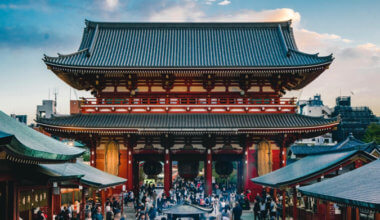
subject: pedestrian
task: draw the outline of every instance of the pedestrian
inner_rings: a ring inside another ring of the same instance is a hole
[[[242,208],[238,202],[237,203],[236,201],[235,206],[232,211],[233,215],[233,219],[236,220],[240,220],[241,218],[242,212]]]
[[[92,218],[94,220],[103,220],[103,216],[101,212],[101,208],[99,205],[96,209],[96,211]]]

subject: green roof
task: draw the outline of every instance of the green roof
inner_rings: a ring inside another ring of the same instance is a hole
[[[5,150],[14,157],[25,159],[43,161],[65,161],[74,159],[83,154],[85,150],[74,147],[70,147],[59,141],[45,135],[19,122],[5,114],[4,112],[0,111],[0,147]]]
[[[327,126],[338,122],[336,119],[327,119],[305,116],[297,114],[286,113],[280,114],[220,114],[216,113],[200,114],[162,114],[158,113],[154,114],[117,114],[81,114],[59,117],[55,117],[48,119],[39,119],[38,123],[44,127],[65,128],[84,128],[101,130],[124,129],[135,130],[140,132],[149,131],[161,131],[165,132],[176,131],[225,131],[234,132],[246,130],[247,131],[262,131],[279,132],[275,129],[309,129]]]
[[[354,170],[333,178],[327,179],[321,182],[299,188],[302,194],[338,203],[342,203],[347,205],[356,206],[372,209],[380,210],[380,160],[376,160],[368,164]]]
[[[296,45],[290,21],[278,22],[244,23],[122,23],[86,21],[86,25],[80,46],[77,52],[65,55],[60,54],[56,57],[44,56],[45,64],[62,67],[97,68],[115,69],[152,68],[247,68],[308,67],[328,65],[333,61],[332,56],[318,56],[318,54],[308,54],[299,51]]]
[[[254,183],[271,187],[278,188],[287,186],[298,183],[320,174],[328,170],[341,164],[348,159],[357,154],[363,152],[356,150],[349,150],[351,151],[338,152],[315,155],[308,156],[303,158],[284,167],[274,171],[262,176],[251,179]]]
[[[49,170],[54,173],[56,173],[62,176],[83,176],[80,178],[80,182],[87,185],[96,187],[101,188],[109,187],[119,185],[125,183],[127,180],[100,170],[91,166],[85,164],[80,162],[74,163],[52,164],[39,164],[43,168]]]

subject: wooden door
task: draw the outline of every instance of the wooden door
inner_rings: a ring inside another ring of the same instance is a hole
[[[119,148],[116,142],[115,141],[111,141],[107,144],[106,148],[105,157],[105,171],[109,173],[117,176],[118,175],[119,161]]]
[[[261,176],[268,173],[272,171],[272,161],[271,148],[269,143],[265,141],[264,141],[260,143],[259,142],[258,148],[257,159],[258,171],[258,175]]]

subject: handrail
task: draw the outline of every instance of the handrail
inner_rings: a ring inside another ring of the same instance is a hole
[[[84,105],[214,105],[276,105],[295,105],[296,103],[295,98],[248,98],[244,97],[232,98],[185,98],[150,98],[133,97],[129,98],[83,98],[81,104]]]

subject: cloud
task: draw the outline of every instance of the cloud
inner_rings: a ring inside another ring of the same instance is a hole
[[[190,1],[186,1],[184,5],[175,5],[151,12],[151,13],[148,19],[149,21],[153,21],[158,22],[156,21],[169,22],[179,22],[194,21],[198,21],[203,20],[201,19],[205,17],[205,14],[199,7],[195,2]]]
[[[119,1],[117,0],[105,0],[106,9],[111,10],[111,11],[115,9],[118,5]]]
[[[228,0],[224,0],[220,2],[219,1],[218,5],[223,5],[221,6],[228,5],[232,2]]]
[[[331,107],[335,105],[335,97],[342,95],[351,95],[351,91],[355,94],[352,98],[352,104],[357,106],[368,105],[373,109],[375,113],[380,114],[380,103],[378,100],[378,94],[380,94],[380,87],[378,86],[380,69],[380,46],[371,43],[361,44],[356,44],[351,40],[333,33],[319,33],[302,27],[301,22],[301,14],[293,9],[285,8],[258,11],[252,10],[240,10],[225,14],[206,15],[195,3],[187,2],[187,4],[171,6],[155,11],[150,18],[151,21],[163,21],[161,20],[180,21],[247,22],[292,20],[295,37],[297,45],[300,51],[311,53],[319,53],[322,55],[334,54],[335,59],[330,68],[310,84],[300,91],[294,91],[288,92],[287,96],[295,96],[301,99],[306,99],[318,93],[322,95],[325,103]]]

